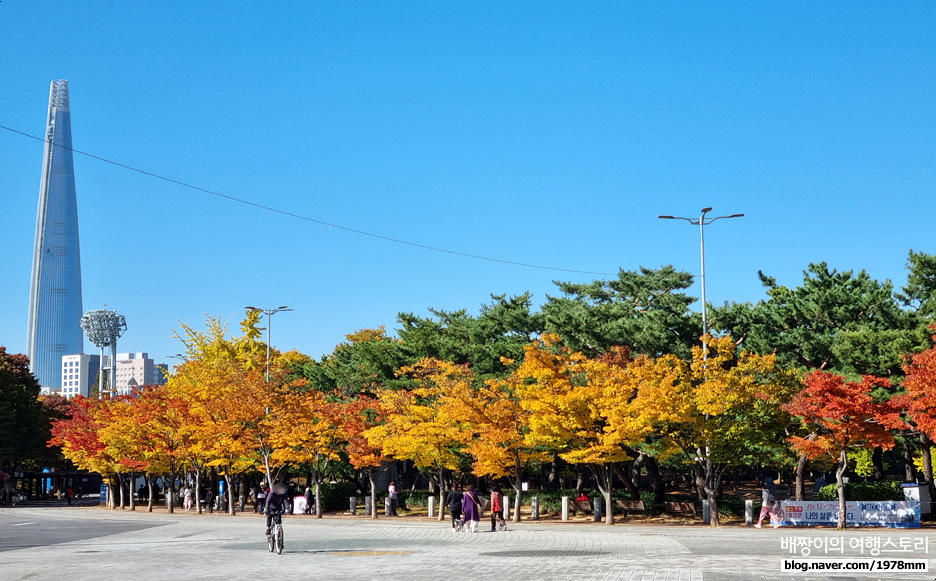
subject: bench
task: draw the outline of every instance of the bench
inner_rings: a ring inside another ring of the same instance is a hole
[[[623,510],[625,517],[627,516],[629,512],[644,512],[645,508],[644,504],[642,500],[617,500],[616,503],[619,508]]]
[[[668,501],[664,503],[664,508],[667,513],[674,514],[689,514],[696,515],[697,513],[694,503],[690,502],[680,502]]]
[[[589,501],[573,501],[571,507],[574,513],[581,512],[591,514],[593,510]]]

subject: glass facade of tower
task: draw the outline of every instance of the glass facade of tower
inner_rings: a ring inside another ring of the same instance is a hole
[[[28,321],[27,350],[32,372],[42,386],[59,388],[62,384],[62,355],[83,352],[83,337],[79,322],[82,315],[82,302],[78,221],[67,80],[51,82],[50,97],[43,158],[31,279]]]

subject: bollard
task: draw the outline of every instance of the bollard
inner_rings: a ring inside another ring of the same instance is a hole
[[[371,496],[367,496],[366,498],[365,496],[365,515],[367,516],[371,516],[372,514],[372,500]]]
[[[745,500],[745,523],[748,527],[754,523],[754,500]]]
[[[703,524],[709,525],[711,522],[711,513],[710,504],[708,500],[702,500],[702,512]]]
[[[389,496],[388,496],[384,498],[384,502],[385,516],[391,516],[391,501]]]
[[[357,503],[358,500],[356,496],[353,496],[349,498],[349,513],[352,515],[356,515],[356,511]]]
[[[431,517],[435,516],[435,497],[429,495],[428,500],[428,516]]]
[[[561,499],[561,521],[569,521],[569,497],[563,496]]]
[[[510,520],[510,502],[508,496],[502,496],[503,504],[503,508],[502,517],[505,521]]]
[[[539,501],[538,497],[531,497],[531,520],[538,520],[539,516]]]
[[[602,518],[603,498],[599,497],[592,497],[592,509],[594,520],[594,522],[601,522]]]

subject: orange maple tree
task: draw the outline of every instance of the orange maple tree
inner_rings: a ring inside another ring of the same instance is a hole
[[[384,455],[382,445],[378,440],[370,441],[365,437],[365,432],[382,422],[382,410],[379,400],[365,396],[360,396],[356,399],[345,403],[344,429],[346,438],[345,449],[349,461],[355,469],[364,471],[368,476],[370,487],[371,510],[370,515],[373,520],[378,518],[376,507],[377,498],[376,485],[376,480],[379,468],[386,465],[387,459]]]

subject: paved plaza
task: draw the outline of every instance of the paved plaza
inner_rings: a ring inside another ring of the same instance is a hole
[[[936,550],[936,529],[836,531],[827,529],[760,529],[733,525],[714,530],[700,525],[661,525],[625,524],[613,526],[575,523],[520,523],[501,533],[454,534],[448,524],[414,518],[396,519],[334,518],[284,517],[286,549],[281,557],[266,551],[261,517],[254,515],[147,514],[79,507],[21,507],[0,509],[0,579],[199,579],[216,578],[364,580],[376,579],[619,580],[643,581],[764,580],[935,579],[935,573],[902,573],[891,577],[878,574],[794,575],[780,573],[782,537],[909,537],[929,539],[930,551]],[[862,556],[849,549],[844,556]],[[917,558],[928,556],[918,552],[907,556]]]

